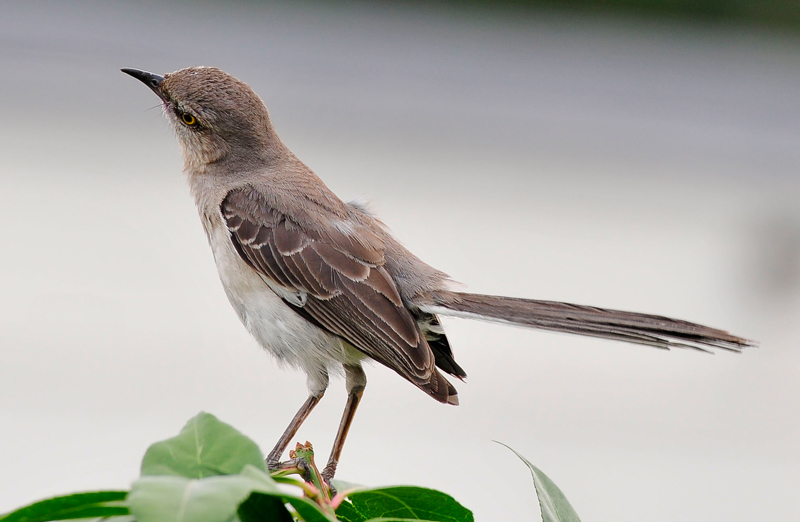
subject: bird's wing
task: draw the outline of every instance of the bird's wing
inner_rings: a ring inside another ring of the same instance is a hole
[[[365,228],[349,234],[341,231],[346,227],[328,226],[318,230],[302,226],[269,204],[268,199],[253,186],[232,190],[222,202],[221,211],[234,244],[241,257],[264,278],[289,305],[324,329],[340,337],[369,356],[392,369],[443,402],[447,402],[448,386],[441,390],[425,389],[430,386],[441,388],[445,383],[436,384],[433,354],[411,314],[404,306],[395,283],[385,268],[382,243],[376,235]]]

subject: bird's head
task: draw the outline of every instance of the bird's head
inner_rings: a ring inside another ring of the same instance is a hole
[[[275,154],[282,145],[271,125],[268,112],[263,102],[247,84],[214,67],[189,67],[163,76],[135,69],[126,68],[121,71],[141,81],[157,94],[163,103],[164,110],[181,143],[187,168],[201,168],[211,163],[226,160],[257,162]]]

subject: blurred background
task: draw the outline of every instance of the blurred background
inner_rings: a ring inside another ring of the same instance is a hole
[[[514,447],[558,483],[585,521],[799,520],[800,470],[800,45],[797,3],[624,1],[551,3],[183,2],[7,1],[0,3],[0,184],[3,233],[0,255],[0,513],[47,496],[75,491],[129,487],[148,444],[175,435],[187,419],[203,409],[236,426],[268,451],[307,394],[302,374],[281,369],[256,346],[229,307],[183,178],[180,152],[151,91],[117,69],[128,66],[161,73],[193,65],[216,65],[249,83],[265,100],[282,139],[344,199],[366,198],[409,249],[475,291],[565,301],[668,315],[716,326],[761,342],[741,355],[674,352],[445,318],[445,327],[469,381],[459,385],[461,407],[442,407],[382,366],[368,367],[369,384],[339,467],[338,478],[369,485],[414,484],[445,490],[474,511],[478,520],[536,520],[537,504],[527,469],[496,440]],[[342,380],[336,382],[297,437],[327,456],[345,400]]]

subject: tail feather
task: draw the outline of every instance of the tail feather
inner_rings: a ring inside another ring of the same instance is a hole
[[[458,405],[459,403],[457,390],[439,371],[434,368],[429,380],[422,382],[411,381],[421,389],[439,402],[452,405]]]
[[[710,347],[737,352],[756,343],[721,330],[681,320],[671,319],[667,317],[556,302],[456,292],[431,296],[430,302],[420,307],[426,311],[443,315],[464,316],[473,318],[507,323],[540,329],[609,339],[667,349],[674,347],[689,348],[708,352]]]

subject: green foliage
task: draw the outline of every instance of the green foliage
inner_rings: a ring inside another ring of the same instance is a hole
[[[449,496],[438,491],[415,487],[409,487],[405,486],[373,489],[358,491],[347,496],[349,502],[345,501],[336,509],[336,514],[339,520],[347,522],[364,522],[375,519],[422,520],[440,522],[473,522],[474,518],[471,512]]]
[[[222,422],[211,414],[201,413],[189,420],[177,436],[154,444],[149,447],[143,459],[141,469],[142,475],[170,475],[198,479],[219,475],[232,475],[238,473],[248,464],[266,472],[263,454],[254,442],[229,425]]]
[[[129,513],[127,506],[122,503],[128,493],[124,491],[105,491],[103,492],[89,492],[57,497],[37,502],[6,515],[0,518],[1,522],[47,522],[55,520],[70,520],[93,517],[108,517],[118,515],[125,515]]]
[[[252,440],[209,414],[201,413],[188,422],[178,436],[153,444],[143,457],[141,477],[133,483],[130,492],[116,491],[84,493],[54,498],[35,503],[0,517],[0,522],[52,522],[62,520],[91,519],[112,522],[336,522],[426,522],[474,522],[472,513],[448,495],[434,490],[407,486],[380,488],[353,488],[344,482],[335,482],[343,492],[333,496],[326,486],[319,488],[322,483],[313,460],[313,448],[309,445],[298,448],[297,458],[305,463],[303,469],[313,477],[307,482],[289,476],[302,473],[300,469],[288,469],[271,475],[266,471],[263,454]],[[571,522],[579,520],[561,491],[542,472],[518,455],[532,471],[544,522]]]
[[[500,443],[510,450],[527,465],[531,472],[538,498],[543,522],[581,522],[577,514],[562,492],[551,479],[517,452],[508,446]]]
[[[253,490],[253,485],[250,480],[237,475],[193,479],[171,476],[145,476],[135,482],[127,499],[131,512],[139,522],[161,522],[165,521],[184,522],[224,522],[232,520],[236,514],[240,504],[247,500]]]
[[[275,522],[292,522],[295,520],[288,511],[284,508],[282,499],[274,496],[264,495],[254,492],[248,499],[241,503],[237,510],[237,515],[242,522],[257,522],[261,520],[266,516],[272,516],[271,520]]]
[[[236,521],[261,522],[301,520],[308,522],[327,522],[331,520],[313,503],[306,499],[291,495],[279,489],[277,483],[266,473],[248,465],[241,474],[193,479],[170,476],[145,476],[135,482],[127,499],[131,512],[139,522],[223,522]],[[294,519],[288,510],[287,503],[297,511]]]

